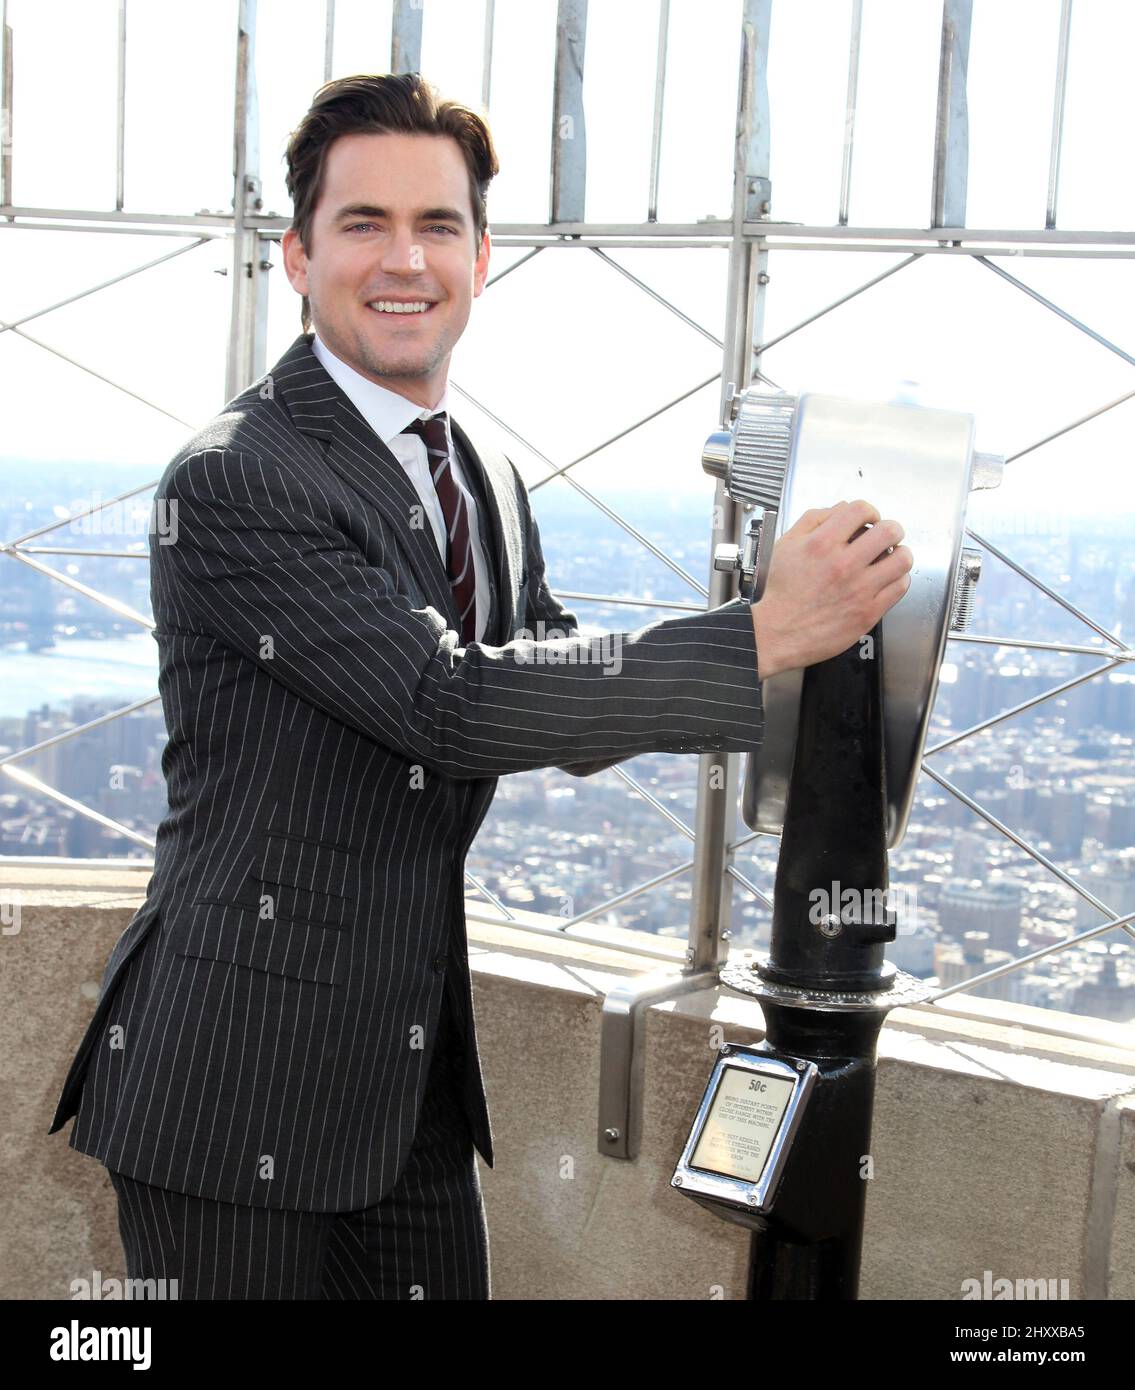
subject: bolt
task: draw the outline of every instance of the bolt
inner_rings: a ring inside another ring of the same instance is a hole
[[[766,272],[760,272],[757,277],[758,284],[763,285],[767,285],[770,281],[770,275]]]
[[[614,1127],[608,1127],[604,1132],[604,1136],[607,1141],[613,1143],[619,1139],[620,1135],[619,1129]]]
[[[726,928],[721,930],[720,937],[723,940],[728,940],[732,938],[733,934],[731,929]]]
[[[672,1186],[679,1187],[682,1185],[682,1178],[679,1176],[675,1176],[672,1180]]]

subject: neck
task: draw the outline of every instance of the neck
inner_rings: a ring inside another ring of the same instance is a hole
[[[409,376],[387,375],[376,372],[332,341],[316,326],[311,330],[319,339],[322,345],[340,361],[367,380],[411,402],[420,408],[436,412],[446,392],[448,359],[428,374]]]

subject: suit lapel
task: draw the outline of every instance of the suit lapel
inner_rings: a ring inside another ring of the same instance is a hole
[[[345,408],[337,417],[327,462],[346,482],[383,513],[405,551],[423,592],[432,597],[439,611],[446,614],[451,627],[458,628],[459,618],[447,573],[438,550],[433,529],[422,511],[422,500],[401,463],[381,440],[353,405],[344,396]]]
[[[421,500],[400,462],[380,439],[355,406],[325,370],[311,349],[311,334],[302,334],[267,376],[273,391],[281,396],[297,430],[326,442],[325,461],[343,480],[384,516],[397,538],[421,590],[456,629],[459,619],[446,573],[430,525],[414,526],[413,519],[420,515]]]
[[[398,538],[421,589],[456,629],[460,625],[452,591],[430,525],[414,526],[411,521],[420,511],[421,499],[401,464],[322,366],[311,349],[311,334],[302,334],[268,374],[262,389],[280,395],[297,430],[327,442],[326,463],[351,487],[382,513]],[[482,526],[482,538],[490,541],[489,551],[497,586],[496,621],[486,631],[486,641],[500,641],[510,620],[515,577],[523,573],[523,558],[520,554],[520,526],[512,469],[504,455],[476,432],[476,438],[451,418],[451,429],[466,459],[477,472],[487,504],[487,526]]]

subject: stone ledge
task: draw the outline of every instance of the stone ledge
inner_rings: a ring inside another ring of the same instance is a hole
[[[873,1150],[878,1172],[869,1189],[861,1295],[865,1298],[956,1298],[962,1277],[1068,1277],[1074,1297],[1135,1298],[1135,1053],[1117,1040],[1124,1030],[1038,1009],[951,997],[950,1007],[921,1006],[892,1014],[880,1038]],[[498,1158],[494,1170],[482,1169],[493,1256],[494,1295],[501,1298],[706,1298],[711,1287],[742,1298],[749,1238],[673,1192],[668,1183],[714,1059],[709,1026],[718,1023],[730,1042],[760,1038],[764,1024],[756,1001],[713,988],[653,1004],[645,1014],[646,1093],[641,1154],[628,1164],[599,1155],[596,1128],[603,993],[632,973],[680,972],[686,943],[676,938],[658,943],[675,954],[670,964],[631,953],[641,934],[587,924],[609,946],[520,930],[527,918],[545,927],[550,919],[519,913],[517,925],[470,922],[470,956],[482,1057]],[[119,1269],[114,1196],[101,1166],[46,1132],[59,1085],[91,1013],[104,960],[143,897],[148,870],[130,884],[61,871],[71,881],[23,881],[21,934],[8,938],[0,1001],[10,1199],[1,1218],[7,1260],[0,1297],[55,1297],[78,1272]]]

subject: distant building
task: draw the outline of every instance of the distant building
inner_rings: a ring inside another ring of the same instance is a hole
[[[1078,858],[1082,852],[1085,826],[1086,804],[1086,789],[1080,781],[1067,782],[1062,780],[1050,786],[1040,788],[1037,793],[1038,812],[1037,821],[1038,827],[1051,846],[1051,853],[1058,858]]]
[[[1135,910],[1135,848],[1124,849],[1104,851],[1091,863],[1082,879],[1084,886],[1118,915]],[[1099,911],[1083,899],[1078,899],[1076,913],[1076,927],[1080,929],[1097,925],[1102,921]]]
[[[1013,957],[1010,952],[990,949],[988,933],[973,931],[966,933],[961,942],[937,942],[934,959],[935,972],[942,987],[948,987],[974,977],[988,970],[1009,962]],[[1035,987],[1016,970],[974,988],[972,993],[979,996],[1019,1003],[1035,1003]]]
[[[1023,884],[1010,880],[998,879],[983,883],[975,880],[952,879],[944,885],[939,896],[938,913],[943,939],[956,941],[961,940],[971,933],[985,933],[989,945],[992,950],[1016,953],[1022,925],[1024,890]]]
[[[962,880],[985,879],[989,870],[989,846],[983,837],[971,831],[963,831],[956,836],[953,845],[953,869],[955,877]]]
[[[1128,793],[1110,798],[1105,833],[1107,846],[1111,849],[1123,849],[1135,846],[1135,795]]]
[[[1126,1023],[1135,1021],[1135,989],[1120,982],[1117,970],[1117,956],[1109,953],[1103,960],[1100,972],[1096,979],[1083,983],[1074,993],[1072,1006],[1075,1012],[1103,1019]]]
[[[897,968],[917,977],[924,978],[935,973],[935,949],[937,942],[935,935],[922,926],[909,933],[900,933],[893,942],[887,945],[886,956]]]

